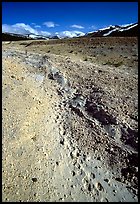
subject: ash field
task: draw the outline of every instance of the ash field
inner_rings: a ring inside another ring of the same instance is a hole
[[[81,38],[50,40],[6,41],[2,43],[2,202],[26,202],[30,201],[41,202],[43,201],[48,202],[80,202],[138,202],[138,41],[137,37],[79,37]]]

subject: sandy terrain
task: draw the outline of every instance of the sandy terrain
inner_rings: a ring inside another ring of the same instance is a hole
[[[136,38],[127,39],[121,38],[106,38],[98,39],[92,43],[80,43],[76,46],[75,41],[66,42],[62,41],[35,41],[27,42],[21,41],[8,43],[3,41],[2,48],[2,129],[3,133],[2,138],[2,200],[7,202],[12,201],[16,202],[35,201],[59,201],[112,202],[138,202],[138,88],[138,75],[137,58],[138,54]],[[89,51],[88,46],[97,47]],[[77,50],[83,50],[83,54],[79,54]],[[105,49],[99,49],[103,44]],[[114,45],[110,53],[110,46]],[[74,48],[71,53],[71,46]],[[94,52],[95,58],[91,53]]]

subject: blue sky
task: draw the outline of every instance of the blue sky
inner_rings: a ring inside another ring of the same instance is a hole
[[[138,21],[138,2],[2,2],[2,25],[3,23],[2,29],[10,32],[19,32],[20,29],[22,33],[26,30],[40,34],[43,32],[49,33],[53,33],[53,34],[65,31],[77,31],[85,33],[91,31],[104,27],[111,25],[119,25],[133,23]]]

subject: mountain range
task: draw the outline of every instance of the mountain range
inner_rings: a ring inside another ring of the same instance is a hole
[[[138,36],[138,23],[134,23],[132,24],[125,25],[121,26],[117,25],[112,26],[112,25],[108,27],[101,29],[99,29],[99,30],[87,33],[86,35],[91,37],[95,37],[110,36],[123,37],[127,36],[127,37],[131,36],[129,37],[134,36]]]
[[[8,33],[2,33],[2,41],[19,40],[24,40],[39,39],[43,40],[56,39],[68,38],[79,37],[85,36],[86,37],[104,37],[109,36],[123,37],[127,36],[126,37],[138,36],[138,23],[131,23],[133,24],[121,25],[111,25],[107,27],[100,29],[99,30],[86,33],[84,35],[79,33],[74,33],[74,35],[70,35],[70,33],[68,30],[65,34],[65,36],[60,34],[50,36],[36,35],[31,33],[23,35],[24,34]]]

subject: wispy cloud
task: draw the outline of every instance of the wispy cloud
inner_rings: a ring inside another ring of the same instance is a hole
[[[60,25],[53,23],[55,22],[48,21],[50,22],[44,22],[43,25],[45,25],[45,26],[50,28],[53,27],[58,26]]]
[[[74,24],[74,25],[69,26],[71,27],[81,29],[85,28],[83,26]]]
[[[89,26],[90,29],[97,30],[99,28],[97,26],[93,25],[90,27]]]
[[[3,24],[2,27],[2,32],[14,33],[19,34],[28,34],[43,35],[47,35],[45,36],[51,35],[51,33],[44,31],[38,31],[38,30],[31,27],[30,25],[22,23],[18,23],[13,25]]]
[[[36,25],[33,27],[37,28],[41,28],[41,26],[40,25]]]
[[[36,24],[37,23],[31,23],[31,25],[35,28],[41,28],[41,26]]]
[[[47,36],[51,36],[51,33],[46,31],[38,31],[39,36],[40,35]]]

